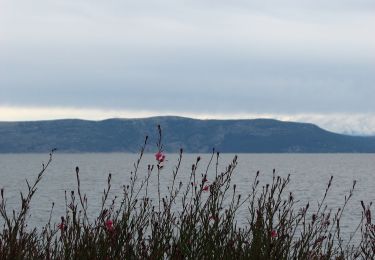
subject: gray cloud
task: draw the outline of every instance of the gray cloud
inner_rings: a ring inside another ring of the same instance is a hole
[[[2,2],[0,12],[0,105],[79,107],[160,111],[174,111],[178,113],[295,113],[343,113],[370,114],[375,112],[372,99],[375,94],[375,37],[372,32],[374,23],[375,3],[369,0],[297,1],[184,1],[161,0],[156,2],[144,1],[110,1],[84,0],[48,1],[36,0],[32,2],[14,0]]]
[[[10,102],[19,105],[25,104],[36,105],[79,105],[106,107],[155,109],[166,106],[181,111],[189,110],[193,112],[204,110],[208,112],[214,107],[219,110],[238,112],[296,112],[370,112],[375,110],[373,103],[375,75],[372,64],[346,64],[316,61],[291,61],[249,56],[235,58],[218,53],[212,54],[207,53],[159,54],[159,56],[125,55],[116,54],[106,55],[107,50],[98,49],[83,55],[76,53],[62,61],[52,59],[53,54],[20,62],[10,67],[3,67],[0,73],[3,93],[0,98],[0,103]]]

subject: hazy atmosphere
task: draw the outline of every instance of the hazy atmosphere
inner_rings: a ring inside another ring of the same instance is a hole
[[[375,4],[374,0],[308,1],[219,1],[179,1],[173,0],[145,1],[50,0],[41,1],[0,0],[0,120],[5,121],[67,118],[102,119],[112,117],[140,117],[160,115],[176,115],[200,118],[252,118],[263,117],[294,121],[311,122],[330,130],[342,133],[375,135],[375,36],[373,32],[375,21]]]

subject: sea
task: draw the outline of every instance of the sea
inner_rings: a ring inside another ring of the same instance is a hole
[[[356,180],[354,192],[343,214],[341,231],[344,236],[350,236],[360,222],[362,212],[361,201],[367,204],[375,201],[375,154],[238,154],[238,163],[232,175],[232,184],[236,184],[236,191],[244,197],[250,193],[257,171],[259,171],[259,192],[265,184],[272,182],[273,174],[286,178],[290,174],[290,182],[286,189],[286,194],[292,192],[294,197],[298,202],[297,207],[301,207],[309,203],[311,211],[315,209],[325,193],[329,179],[333,176],[333,182],[326,199],[328,209],[336,210],[343,206],[345,198]],[[71,191],[77,191],[76,167],[79,167],[81,190],[88,197],[88,212],[89,218],[93,219],[97,216],[101,206],[101,199],[108,182],[108,175],[111,174],[111,182],[110,199],[123,197],[123,186],[128,185],[138,159],[139,154],[117,153],[79,153],[69,154],[56,152],[39,185],[37,191],[32,200],[28,224],[32,227],[42,228],[51,216],[51,223],[58,223],[66,210],[65,193],[69,198]],[[49,154],[0,154],[0,186],[4,191],[4,195],[8,212],[20,210],[20,192],[26,192],[27,188],[26,179],[31,185],[48,160]],[[207,172],[208,183],[213,180],[216,174],[224,171],[236,155],[232,154],[220,154],[218,160],[215,153],[211,162],[212,154],[183,154],[177,177],[177,182],[181,181],[185,185],[189,185],[189,179],[192,167],[200,156],[197,167],[196,176],[196,182],[200,181],[201,176]],[[166,160],[159,174],[159,187],[162,195],[167,193],[169,188],[172,184],[172,177],[178,163],[179,154],[166,154]],[[155,154],[145,154],[141,159],[137,173],[139,182],[147,175],[148,165],[156,165]],[[148,194],[156,201],[158,194],[158,177],[156,166],[151,174]],[[249,216],[247,206],[245,202],[237,218],[239,225],[246,225]]]

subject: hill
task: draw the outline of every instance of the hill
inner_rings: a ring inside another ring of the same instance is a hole
[[[289,152],[312,153],[324,153],[375,152],[375,137],[369,137],[351,136],[333,133],[322,129],[315,125],[306,123],[285,122],[269,119],[237,120],[200,120],[178,117],[154,117],[141,119],[111,119],[100,121],[92,121],[71,119],[44,121],[16,122],[0,122],[0,153],[43,152],[47,152],[55,147],[61,152],[138,152],[145,136],[150,135],[150,144],[154,145],[156,141],[157,125],[161,124],[163,131],[163,141],[166,151],[177,152],[181,147],[187,152],[211,152],[213,147],[222,152],[245,153],[282,153]]]

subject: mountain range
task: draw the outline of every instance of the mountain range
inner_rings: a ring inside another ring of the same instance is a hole
[[[375,136],[350,136],[327,131],[313,124],[305,123],[287,122],[270,119],[230,120],[202,120],[171,116],[136,119],[109,119],[101,121],[93,121],[72,119],[41,121],[13,122],[0,122],[0,153],[14,153],[47,152],[55,148],[62,152],[138,152],[144,141],[145,135],[149,136],[149,144],[147,151],[155,151],[158,133],[156,125],[161,125],[164,148],[166,152],[177,152],[181,147],[186,152],[211,152],[213,148],[219,152],[242,153],[360,153],[375,153]]]

